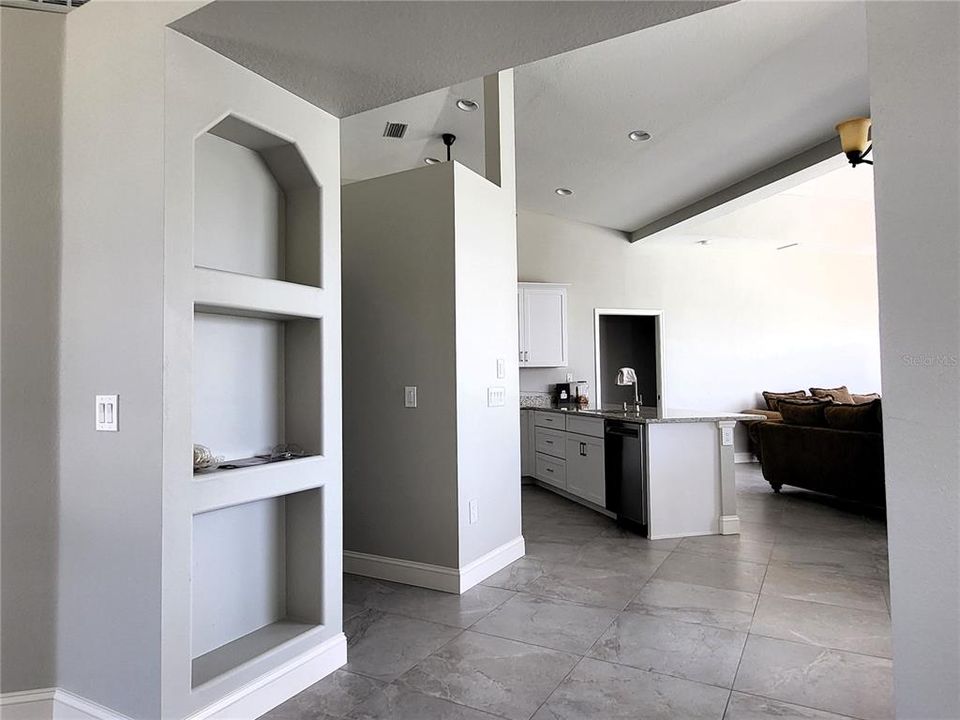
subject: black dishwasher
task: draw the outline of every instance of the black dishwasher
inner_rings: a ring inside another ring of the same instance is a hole
[[[646,536],[648,531],[648,507],[643,436],[645,425],[615,420],[605,420],[605,456],[606,508],[617,515],[618,523],[630,530]]]

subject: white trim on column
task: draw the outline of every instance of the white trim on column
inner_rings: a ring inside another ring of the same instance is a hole
[[[224,697],[212,704],[189,716],[186,720],[235,720],[239,718],[256,718],[312,685],[347,663],[347,641],[344,634],[340,633]]]
[[[406,584],[452,593],[459,593],[459,571],[453,568],[389,557],[344,550],[343,557],[343,572]]]
[[[41,689],[0,694],[0,706],[4,720],[130,720],[130,718],[61,688],[47,688]]]
[[[518,536],[459,569],[395,558],[344,550],[344,572],[456,594],[462,593],[526,554],[523,536]]]
[[[519,536],[460,568],[460,592],[462,593],[486,579],[516,560],[525,555],[525,542],[523,536]]]
[[[738,515],[725,515],[720,517],[720,535],[734,535],[740,533],[740,520]]]
[[[743,452],[734,452],[734,460],[735,464],[756,463],[759,461],[754,454],[748,451]]]
[[[346,663],[347,645],[345,634],[340,633],[207,707],[189,716],[186,720],[235,720],[239,718],[256,718],[325,677]],[[61,688],[48,688],[0,694],[0,707],[3,720],[132,720],[130,718]]]

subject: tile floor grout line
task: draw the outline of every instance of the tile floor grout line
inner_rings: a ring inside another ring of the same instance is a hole
[[[580,656],[577,661],[548,695],[543,700],[528,718],[530,720],[539,713],[540,709],[549,702],[550,699],[579,666],[586,657],[587,656]]]
[[[738,660],[737,667],[731,685],[731,695],[736,685],[746,648],[750,639],[752,627],[756,617],[757,610],[759,607],[763,586],[766,581],[766,575],[769,565],[764,569],[764,575],[761,581],[750,624]]]
[[[871,720],[868,718],[857,715],[852,715],[848,713],[838,713],[798,702],[780,699],[757,693],[735,689],[731,692],[736,692],[740,694],[769,701],[780,704],[790,705],[821,713],[826,713],[844,718],[849,718],[851,720]]]

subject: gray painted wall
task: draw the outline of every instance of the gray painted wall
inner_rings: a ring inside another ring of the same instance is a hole
[[[957,445],[960,411],[960,150],[957,143],[960,119],[960,6],[955,3],[867,3],[867,23],[874,141],[882,364],[884,388],[884,426],[896,710],[897,718],[960,718],[960,573],[960,456]]]
[[[57,425],[60,251],[61,91],[64,50],[64,15],[0,7],[0,44],[2,48],[2,155],[0,163],[2,257],[1,264],[2,345],[0,394],[2,398],[2,465],[0,536],[2,652],[0,659],[0,693],[55,685],[57,498]]]
[[[604,405],[611,403],[619,405],[624,402],[631,403],[635,400],[633,386],[617,386],[615,380],[620,367],[632,367],[637,373],[637,389],[645,406],[657,406],[657,389],[656,318],[651,316],[605,315],[600,317],[599,326],[600,368],[602,373],[603,401]]]
[[[344,470],[344,548],[348,550],[458,568],[456,367],[453,163],[430,166],[342,187]],[[405,409],[403,388],[408,385],[418,386],[418,409]]]

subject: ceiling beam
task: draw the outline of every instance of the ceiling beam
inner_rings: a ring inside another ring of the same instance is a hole
[[[800,153],[649,223],[631,232],[629,242],[636,242],[646,239],[669,228],[677,229],[682,225],[702,222],[727,213],[735,209],[786,189],[782,181],[795,176],[789,184],[794,185],[808,178],[797,174],[834,159],[838,168],[846,161],[842,154],[838,138],[834,135],[828,139]],[[825,169],[821,168],[814,174],[819,174]]]

